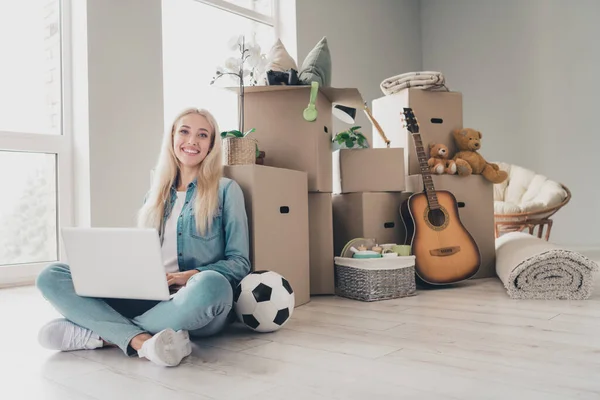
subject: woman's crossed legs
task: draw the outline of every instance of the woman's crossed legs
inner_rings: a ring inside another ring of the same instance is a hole
[[[201,337],[214,335],[223,329],[232,306],[233,296],[231,286],[225,277],[214,271],[204,271],[194,275],[170,300],[161,302],[120,299],[104,299],[78,296],[75,292],[69,267],[64,264],[53,264],[41,272],[35,283],[43,295],[66,319],[52,321],[41,329],[39,337],[43,347],[66,351],[102,347],[105,342],[120,347],[126,355],[137,354],[158,364],[172,366],[177,365],[192,351],[188,335]]]

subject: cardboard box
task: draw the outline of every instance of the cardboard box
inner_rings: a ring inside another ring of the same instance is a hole
[[[335,294],[334,273],[333,221],[331,193],[308,193],[309,207],[309,235],[310,257],[310,291],[311,295],[318,295]]]
[[[250,254],[253,270],[269,270],[279,273],[289,281],[295,293],[295,302],[297,307],[310,301],[309,238],[307,176],[305,172],[255,165],[237,165],[224,167],[224,175],[234,180],[241,186],[245,199],[246,211],[249,219],[250,241]]]
[[[462,93],[455,92],[430,91],[412,88],[403,90],[393,95],[383,97],[373,100],[372,112],[374,117],[379,123],[390,142],[390,147],[398,147],[405,148],[405,162],[407,174],[411,175],[420,173],[414,142],[411,135],[403,126],[403,107],[411,107],[419,125],[419,130],[427,158],[429,158],[429,143],[443,143],[449,148],[451,158],[457,151],[452,134],[452,130],[463,128],[463,116]],[[373,148],[387,147],[385,142],[377,135],[373,135]]]
[[[333,194],[333,206],[334,246],[335,255],[339,255],[348,241],[355,238],[374,238],[378,244],[394,243],[403,245],[405,237],[405,229],[399,212],[402,201],[406,198],[406,194],[401,192],[376,193],[370,192],[363,193]]]
[[[354,107],[363,107],[363,100],[357,89],[339,89],[328,87],[320,89],[316,101],[318,115],[316,121],[310,122],[303,119],[303,112],[310,100],[310,86],[253,86],[245,88],[245,108],[244,129],[256,128],[250,136],[256,139],[260,150],[266,153],[264,165],[308,172],[308,192],[332,192],[332,102]]]
[[[405,190],[404,148],[380,148],[374,149],[368,148],[366,149],[341,149],[333,152],[333,193],[372,192],[399,192]]]
[[[453,193],[458,203],[459,216],[464,226],[473,237],[479,249],[481,256],[481,265],[479,270],[473,278],[483,278],[496,276],[495,265],[494,203],[493,196],[493,184],[480,175],[472,175],[464,177],[456,175],[433,175],[432,180],[436,190],[447,190]],[[407,177],[407,192],[421,192],[423,188],[422,175],[412,175]]]

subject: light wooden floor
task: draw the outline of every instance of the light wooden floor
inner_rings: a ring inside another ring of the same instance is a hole
[[[515,301],[508,298],[498,279],[488,279],[471,282],[459,288],[420,292],[414,297],[383,302],[366,303],[332,297],[314,297],[311,303],[296,309],[290,322],[278,333],[260,334],[235,326],[219,337],[195,343],[192,355],[176,368],[165,369],[138,358],[127,358],[117,349],[56,353],[39,348],[36,341],[37,330],[46,321],[59,315],[31,287],[0,290],[0,399],[170,399],[504,399],[600,399],[600,284],[591,300],[577,302],[559,301]]]

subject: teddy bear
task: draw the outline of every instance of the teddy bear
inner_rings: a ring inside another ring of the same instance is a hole
[[[454,139],[459,151],[454,155],[453,159],[455,162],[458,175],[465,176],[473,174],[479,174],[483,175],[485,179],[495,184],[500,183],[507,179],[508,175],[506,171],[500,170],[498,165],[493,163],[489,163],[477,152],[481,147],[481,141],[482,135],[479,131],[469,128],[455,129],[453,132]]]
[[[430,173],[437,174],[456,174],[457,171],[455,161],[449,159],[449,151],[448,147],[443,144],[430,143],[429,147],[430,153],[430,157],[428,161],[428,165],[430,168]]]

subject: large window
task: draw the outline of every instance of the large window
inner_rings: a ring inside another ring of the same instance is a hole
[[[165,128],[169,127],[175,115],[183,109],[191,106],[205,108],[214,114],[222,130],[237,128],[237,96],[233,93],[222,88],[226,86],[237,86],[236,81],[220,79],[213,85],[209,85],[217,68],[224,65],[226,58],[237,55],[228,47],[228,40],[237,35],[242,35],[258,44],[263,54],[267,54],[276,39],[277,25],[276,11],[278,4],[276,0],[163,0],[163,60],[165,115]]]
[[[32,280],[40,269],[48,263],[61,259],[58,226],[70,222],[71,181],[70,176],[70,136],[65,130],[63,76],[63,28],[64,4],[59,0],[0,1],[0,48],[3,52],[0,69],[0,180],[0,285]]]

